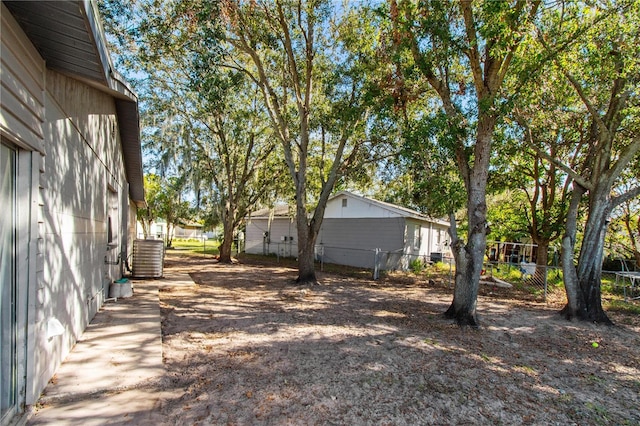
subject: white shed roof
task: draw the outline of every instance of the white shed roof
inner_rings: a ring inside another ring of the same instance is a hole
[[[291,217],[290,211],[291,211],[288,205],[283,204],[279,204],[271,208],[263,208],[251,213],[249,218],[256,219],[267,219],[271,217]]]

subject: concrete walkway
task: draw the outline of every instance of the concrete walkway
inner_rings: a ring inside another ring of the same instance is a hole
[[[157,425],[163,423],[159,411],[162,398],[169,396],[160,391],[163,373],[161,322],[159,304],[158,288],[167,285],[194,285],[187,274],[166,275],[163,279],[141,281],[133,280],[134,294],[129,298],[119,298],[116,302],[110,301],[98,312],[46,388],[37,405],[26,421],[28,425],[50,424],[61,425],[97,425],[114,424]]]

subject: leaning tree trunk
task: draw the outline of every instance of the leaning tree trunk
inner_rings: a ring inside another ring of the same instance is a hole
[[[577,272],[574,260],[578,212],[581,199],[586,190],[578,185],[574,181],[571,200],[566,219],[565,228],[565,232],[562,238],[561,249],[561,261],[563,273],[563,278],[567,299],[567,305],[559,312],[569,320],[575,317],[581,317],[584,306],[584,301],[579,286]]]
[[[607,188],[596,188],[590,195],[591,200],[590,209],[584,233],[577,270],[579,289],[582,294],[585,308],[580,312],[579,319],[609,325],[613,324],[602,308],[601,297],[601,279],[604,244],[610,207],[610,198],[607,194],[598,194]]]

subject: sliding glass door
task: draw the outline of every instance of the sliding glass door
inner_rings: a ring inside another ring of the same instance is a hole
[[[17,384],[16,369],[17,365],[16,358],[16,277],[15,268],[16,222],[16,151],[0,142],[0,283],[1,287],[0,296],[1,337],[0,356],[0,379],[1,383],[0,398],[2,425],[15,413],[16,405],[16,390]]]

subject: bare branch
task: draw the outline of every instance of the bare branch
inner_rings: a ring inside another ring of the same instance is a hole
[[[611,201],[611,205],[612,209],[636,197],[640,196],[640,185],[632,188],[624,193],[614,197],[612,197]]]
[[[594,189],[592,183],[588,181],[582,176],[560,160],[555,158],[536,146],[532,146],[532,149],[540,156],[550,162],[554,164],[560,169],[566,173],[577,183],[582,187],[588,190]]]

